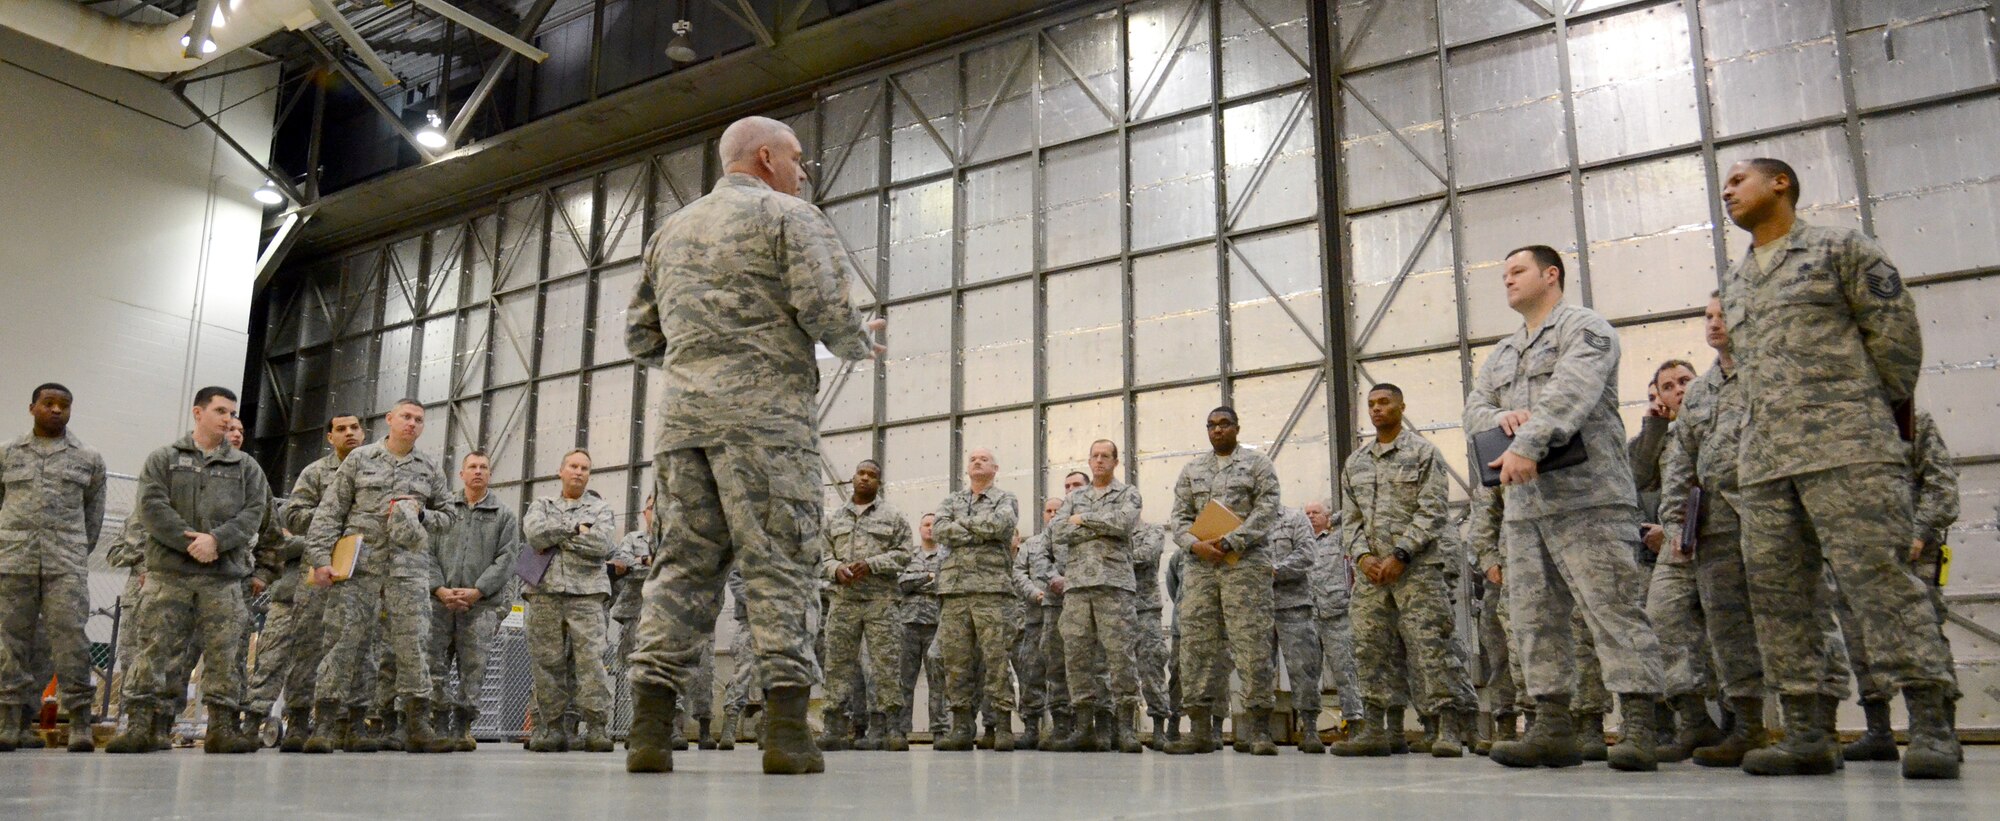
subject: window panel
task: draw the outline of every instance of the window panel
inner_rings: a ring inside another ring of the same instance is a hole
[[[455,332],[456,316],[448,314],[422,323],[422,351],[417,365],[418,375],[417,398],[428,405],[452,398],[452,380],[456,346]]]
[[[1567,163],[1566,128],[1561,99],[1554,33],[1550,32],[1474,46],[1453,55],[1448,65],[1447,80],[1453,105],[1452,127],[1459,138],[1452,143],[1459,185],[1472,185],[1554,169]]]
[[[463,321],[455,342],[453,359],[454,391],[460,397],[475,395],[485,388],[488,363],[489,333],[490,315],[486,309],[481,308],[462,313]]]
[[[1996,58],[1987,19],[1990,12],[1974,7],[1958,13],[1910,24],[1890,24],[1884,29],[1855,30],[1846,36],[1853,67],[1856,105],[1862,108],[1873,108],[1998,82]]]
[[[1033,351],[1029,343],[1033,335],[1034,282],[1019,281],[968,292],[964,295],[962,355],[963,410],[974,410],[1028,401],[1033,398]]]
[[[601,461],[594,461],[592,474],[586,489],[595,492],[609,504],[621,530],[635,527],[638,521],[634,507],[630,500],[635,479],[634,471],[626,468],[605,469]],[[639,503],[643,504],[643,492]],[[622,539],[622,532],[617,536]]]
[[[892,190],[889,259],[890,267],[889,294],[891,298],[925,293],[949,287],[952,283],[954,183],[950,178]]]
[[[1843,104],[1837,50],[1833,36],[1833,0],[1712,0],[1699,4],[1706,53],[1714,127],[1718,135],[1736,134],[1839,113]]]
[[[1875,200],[1875,230],[1905,276],[1948,272],[1993,266],[2000,258],[2000,233],[1994,232],[1992,215],[2000,212],[2000,158],[1985,139],[1969,139],[1967,135],[1991,134],[2000,129],[2000,98],[1990,96],[1976,100],[1865,119],[1861,128],[1868,156],[1869,189]]]
[[[605,364],[628,360],[630,356],[625,340],[626,323],[630,304],[640,285],[644,275],[644,267],[637,262],[606,270],[598,275],[598,295],[594,313],[593,364]]]
[[[891,179],[899,181],[947,170],[952,166],[957,152],[960,108],[957,59],[948,59],[897,75],[892,84]]]
[[[1032,408],[999,413],[964,417],[961,430],[962,452],[969,455],[973,449],[984,448],[992,451],[999,467],[995,485],[1014,494],[1021,502],[1021,532],[1034,532],[1039,521],[1039,509],[1034,490],[1035,463],[1034,458],[1035,422]]]
[[[1136,251],[1214,234],[1216,221],[1213,118],[1205,114],[1132,131],[1131,139],[1131,170],[1130,189],[1132,246]]]
[[[1089,447],[1097,439],[1107,439],[1119,444],[1121,456],[1121,479],[1130,479],[1131,465],[1126,449],[1124,398],[1119,397],[1106,398],[1049,406],[1046,412],[1045,456],[1047,467],[1047,488],[1058,493],[1063,476],[1071,470],[1088,471]],[[1141,496],[1147,503],[1146,521],[1163,521],[1168,500]]]
[[[1440,78],[1436,59],[1429,59],[1343,76],[1339,171],[1344,177],[1344,206],[1352,209],[1444,191],[1444,184],[1439,176],[1445,167]]]
[[[823,198],[834,198],[880,185],[880,149],[883,136],[885,83],[876,81],[828,95],[820,102],[821,132],[819,158],[824,179],[816,180],[817,192]]]
[[[1218,296],[1215,250],[1211,244],[1134,260],[1132,273],[1134,312],[1134,367],[1137,383],[1145,384],[1212,375],[1218,373],[1219,329],[1215,315]]]
[[[966,85],[961,120],[965,129],[963,153],[967,162],[976,162],[1026,151],[1034,142],[1034,101],[1031,93],[1034,85],[1033,38],[1022,38],[971,52],[965,56],[964,75]]]
[[[1714,233],[1710,219],[1708,178],[1700,155],[1682,156],[1586,173],[1583,178],[1586,228],[1589,237],[1593,308],[1612,320],[1704,305],[1719,281],[1714,254]]]
[[[1034,263],[1033,208],[1034,204],[1033,167],[1028,157],[967,171],[965,175],[964,281],[969,284],[1000,278],[1032,270]]]
[[[489,301],[494,291],[496,269],[499,263],[499,217],[490,215],[474,219],[469,239],[469,268],[465,292],[465,304],[469,307],[481,305]]]
[[[1147,520],[1164,523],[1170,518],[1174,501],[1173,488],[1181,470],[1194,456],[1209,451],[1204,427],[1207,413],[1222,402],[1219,385],[1203,384],[1138,394],[1135,400],[1136,452],[1130,463],[1136,467],[1142,499],[1159,500],[1150,504]]]
[[[493,479],[494,483],[518,481],[526,474],[526,426],[528,393],[525,385],[495,390],[486,404],[484,425],[488,446],[492,454]]]
[[[1991,363],[2000,360],[2000,337],[1990,333],[1965,333],[1965,329],[1990,328],[2000,309],[2000,282],[1991,277],[1935,283],[1910,288],[1924,332],[1924,370],[1917,387],[1917,405],[1933,415],[1949,448],[1959,456],[2000,453],[2000,426],[1992,425],[1993,409],[2000,406],[2000,379],[1995,379]],[[1988,506],[1972,507],[1970,498],[1966,499],[1966,510],[1986,510]]]
[[[1329,453],[1330,439],[1324,382],[1315,382],[1316,369],[1300,371],[1241,379],[1234,383],[1233,402],[1242,422],[1241,442],[1268,456],[1277,449],[1274,465],[1280,479],[1282,505],[1297,509],[1309,501],[1331,497],[1333,484]],[[1281,449],[1274,446],[1294,412],[1299,412],[1298,421],[1287,435]]]
[[[656,156],[651,182],[653,195],[653,229],[657,229],[660,223],[686,205],[703,195],[708,189],[704,166],[709,144],[702,141]]]
[[[590,378],[588,422],[586,443],[599,467],[623,466],[631,461],[634,408],[635,371],[630,365],[592,371]]]
[[[850,296],[856,306],[868,306],[877,303],[874,294],[879,286],[878,229],[880,214],[880,199],[871,195],[858,199],[845,201],[825,207],[824,212],[840,237],[858,274],[850,284]]]
[[[1440,0],[1446,44],[1455,44],[1479,39],[1547,20],[1549,15],[1542,9],[1548,5],[1546,0],[1495,2],[1491,0]]]
[[[1046,361],[1046,389],[1050,398],[1109,390],[1123,385],[1124,332],[1122,315],[1123,279],[1121,267],[1111,264],[1050,275],[1046,281],[1045,357]]]
[[[576,447],[579,439],[579,399],[580,377],[568,376],[536,383],[532,477],[553,476],[559,468],[564,453]]]
[[[1229,258],[1230,294],[1231,368],[1240,371],[1325,359],[1323,308],[1321,297],[1323,270],[1320,258],[1320,235],[1316,226],[1306,225],[1231,242]]]
[[[646,235],[642,228],[648,185],[647,166],[642,163],[611,171],[604,175],[606,213],[604,217],[601,261],[614,262],[636,257],[642,250]]]
[[[1362,341],[1361,352],[1371,354],[1436,344],[1457,338],[1457,296],[1453,269],[1451,221],[1440,212],[1447,206],[1442,200],[1372,213],[1350,221],[1352,310],[1350,327],[1358,339],[1372,330]]]
[[[457,225],[431,232],[431,248],[429,262],[429,274],[425,284],[424,313],[428,315],[454,310],[460,306],[465,269],[467,230],[465,225]]]
[[[383,262],[383,287],[385,294],[382,319],[382,325],[392,325],[408,321],[415,315],[416,302],[420,295],[423,270],[422,254],[423,236],[416,236],[391,244]]]
[[[1042,177],[1045,207],[1041,215],[1045,265],[1051,267],[1118,254],[1122,244],[1123,229],[1119,185],[1119,147],[1116,137],[1106,137],[1052,149],[1044,154]]]
[[[364,337],[336,343],[332,348],[333,363],[328,398],[329,407],[341,408],[365,417],[373,412],[374,397],[370,391],[370,377],[374,360],[373,339]]]
[[[887,418],[892,421],[944,413],[950,409],[951,395],[950,379],[952,298],[943,297],[890,308],[888,312],[888,359],[886,363],[888,396]]]
[[[1313,216],[1318,208],[1318,180],[1314,142],[1315,128],[1308,97],[1303,91],[1228,109],[1224,114],[1224,153],[1230,230],[1242,230]]]
[[[1229,98],[1306,79],[1310,47],[1305,0],[1221,0],[1223,92]]]
[[[1575,258],[1576,234],[1573,197],[1567,177],[1529,183],[1466,196],[1461,200],[1462,224],[1465,234],[1462,253],[1465,264],[1468,333],[1475,337],[1506,334],[1521,326],[1521,318],[1508,307],[1500,276],[1506,252],[1526,244],[1548,244],[1565,255],[1569,294],[1579,293],[1579,273]]]
[[[1365,65],[1435,50],[1437,33],[1436,8],[1434,3],[1415,3],[1398,0],[1339,0],[1333,12],[1342,41],[1340,50],[1344,65]]]
[[[575,370],[581,365],[585,331],[585,313],[589,284],[589,276],[571,278],[546,286],[543,313],[539,327],[541,344],[540,355],[540,374],[552,374]]]
[[[1127,6],[1129,105],[1135,119],[1150,118],[1209,103],[1212,93],[1211,38],[1207,0],[1149,0]]]
[[[1038,114],[1042,145],[1052,145],[1111,129],[1124,110],[1124,76],[1119,56],[1121,29],[1117,11],[1109,11],[1045,29],[1040,54],[1041,105]]]
[[[951,462],[951,425],[941,421],[888,428],[884,433],[884,496],[913,516],[921,517],[921,513],[936,510],[950,489],[951,478],[960,468]]]
[[[825,412],[820,422],[822,429],[839,429],[869,424],[875,420],[874,407],[875,368],[872,362],[854,363],[850,368],[838,357],[824,354],[816,361],[820,372],[820,392],[816,406]]]
[[[1587,162],[1699,141],[1699,132],[1686,12],[1679,7],[1655,6],[1577,25],[1569,29],[1569,49],[1580,161]]]
[[[377,321],[382,294],[382,252],[378,249],[370,249],[349,257],[344,262],[339,296],[332,306],[336,316],[335,329],[337,334],[346,335],[368,332],[380,327]]]
[[[545,226],[544,197],[535,195],[510,202],[503,206],[498,242],[494,286],[496,292],[522,287],[540,278],[547,230]]]
[[[594,227],[595,180],[584,180],[558,188],[550,197],[557,207],[550,221],[547,270],[546,277],[553,278],[582,270],[592,261],[591,251]]]

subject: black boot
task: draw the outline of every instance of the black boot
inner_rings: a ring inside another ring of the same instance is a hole
[[[1658,759],[1662,762],[1679,762],[1687,759],[1695,749],[1720,744],[1726,735],[1711,719],[1705,699],[1696,694],[1684,694],[1674,699],[1678,728],[1670,744],[1658,750]]]
[[[1178,740],[1181,736],[1180,726],[1182,714],[1169,714],[1165,719],[1165,740],[1162,745]],[[1156,723],[1156,733],[1159,728]]]
[[[823,755],[814,745],[806,719],[809,695],[808,687],[778,687],[767,690],[767,715],[765,719],[763,769],[766,774],[802,774],[824,772]]]
[[[1113,752],[1117,750],[1116,731],[1116,712],[1110,708],[1100,705],[1093,712],[1095,717],[1094,728],[1095,752]]]
[[[1189,708],[1188,715],[1191,721],[1191,731],[1185,735],[1170,741],[1166,746],[1165,753],[1171,755],[1197,754],[1214,752],[1216,748],[1213,725],[1209,711],[1205,708]]]
[[[1733,720],[1730,734],[1716,745],[1696,748],[1692,753],[1694,763],[1707,767],[1740,767],[1746,754],[1753,750],[1768,746],[1771,740],[1764,723],[1764,700],[1760,697],[1729,698]]]
[[[1388,708],[1385,712],[1385,729],[1388,734],[1391,745],[1391,754],[1396,755],[1408,754],[1410,750],[1405,729],[1406,706],[1395,706]]]
[[[1743,771],[1755,775],[1827,775],[1833,773],[1841,753],[1832,737],[1831,728],[1822,725],[1820,700],[1834,701],[1833,697],[1814,694],[1779,696],[1785,724],[1785,736],[1781,742],[1745,753],[1741,766]]]
[[[1049,734],[1041,739],[1038,748],[1043,751],[1062,752],[1076,752],[1081,744],[1081,737],[1077,735],[1073,711],[1064,708],[1052,711],[1051,729]]]
[[[391,707],[382,711],[379,720],[372,723],[379,728],[375,733],[379,740],[380,749],[384,751],[404,751],[408,746],[406,742],[404,715],[402,711]],[[413,752],[424,752],[419,749]]]
[[[375,753],[382,749],[376,734],[377,726],[366,718],[366,707],[351,707],[348,712],[351,732],[346,750],[355,753]]]
[[[1899,755],[1890,719],[1890,703],[1886,700],[1863,700],[1861,704],[1866,721],[1866,731],[1852,743],[1843,746],[1842,754],[1846,761],[1898,761]]]
[[[1588,711],[1572,711],[1571,716],[1572,726],[1575,732],[1575,745],[1585,762],[1607,761],[1608,747],[1605,740],[1604,714],[1593,710]]]
[[[1651,694],[1629,694],[1620,694],[1620,710],[1623,721],[1619,743],[1607,751],[1607,759],[1610,769],[1637,772],[1649,772],[1658,770],[1657,741],[1658,696]]]
[[[232,745],[225,751],[230,754],[254,754],[263,747],[258,731],[261,721],[249,712],[234,713],[237,729]]]
[[[884,721],[880,718],[880,714],[871,714],[865,722],[865,728],[860,738],[852,742],[852,749],[859,751],[881,751],[883,742]]]
[[[969,751],[974,748],[974,730],[976,719],[972,710],[953,710],[950,728],[943,737],[935,739],[933,743],[934,751],[957,752]]]
[[[1152,732],[1146,743],[1147,747],[1157,752],[1162,751],[1169,735],[1175,734],[1177,729],[1173,726],[1174,719],[1167,716],[1153,716],[1152,721]]]
[[[717,750],[717,741],[712,732],[712,718],[704,717],[697,720],[698,730],[697,748],[703,750]]]
[[[1904,694],[1909,717],[1910,748],[1903,757],[1902,773],[1906,779],[1960,779],[1962,748],[1955,731],[1955,702],[1948,698],[1943,688],[1937,686],[1907,687]]]
[[[1040,713],[1023,713],[1021,716],[1023,724],[1023,731],[1017,735],[1016,742],[1017,748],[1023,750],[1037,750],[1041,748],[1040,719]]]
[[[663,773],[672,771],[671,727],[679,721],[676,694],[669,686],[633,681],[631,687],[633,698],[633,715],[628,737],[626,769],[631,773]]]
[[[1489,758],[1496,763],[1511,767],[1578,767],[1583,760],[1577,745],[1577,734],[1572,725],[1567,695],[1538,699],[1535,721],[1520,740],[1496,741],[1489,753]]]

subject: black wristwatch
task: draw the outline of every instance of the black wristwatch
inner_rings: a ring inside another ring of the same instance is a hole
[[[1392,556],[1400,562],[1406,565],[1410,564],[1412,558],[1410,553],[1404,549],[1398,548],[1393,551]]]

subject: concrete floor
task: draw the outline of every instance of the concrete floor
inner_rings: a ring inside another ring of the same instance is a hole
[[[493,818],[520,819],[614,818],[1033,818],[1041,820],[1123,817],[1324,818],[1358,812],[1369,818],[1484,819],[1756,818],[1760,819],[1991,818],[2000,802],[2000,748],[1971,748],[1963,782],[1906,782],[1894,764],[1856,765],[1835,777],[1768,779],[1674,764],[1651,776],[1613,773],[1600,764],[1562,771],[1511,771],[1474,756],[1453,762],[1420,757],[1362,760],[1300,755],[1286,747],[1277,758],[1253,758],[1228,752],[1185,758],[1154,754],[936,753],[923,746],[908,754],[846,752],[830,755],[825,776],[763,777],[753,744],[728,753],[692,751],[676,755],[677,773],[643,777],[624,774],[620,753],[535,755],[513,746],[490,745],[478,753],[420,757],[403,754],[206,756],[192,749],[134,757],[40,751],[0,754],[0,819],[134,819]]]

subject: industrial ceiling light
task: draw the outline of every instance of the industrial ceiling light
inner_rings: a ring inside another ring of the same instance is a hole
[[[212,19],[211,28],[216,29],[220,29],[225,27],[227,22],[222,6],[218,5],[214,12]]]
[[[273,181],[267,179],[264,184],[253,192],[253,198],[259,202],[271,206],[282,205],[286,200],[284,194],[279,190]]]
[[[425,148],[435,150],[445,148],[449,141],[443,129],[443,122],[439,113],[434,108],[426,114],[427,125],[415,134],[416,141]]]
[[[686,63],[694,61],[698,57],[689,35],[692,28],[691,22],[683,17],[683,19],[679,19],[673,24],[672,29],[676,35],[670,42],[665,51],[666,56],[678,63]]]

